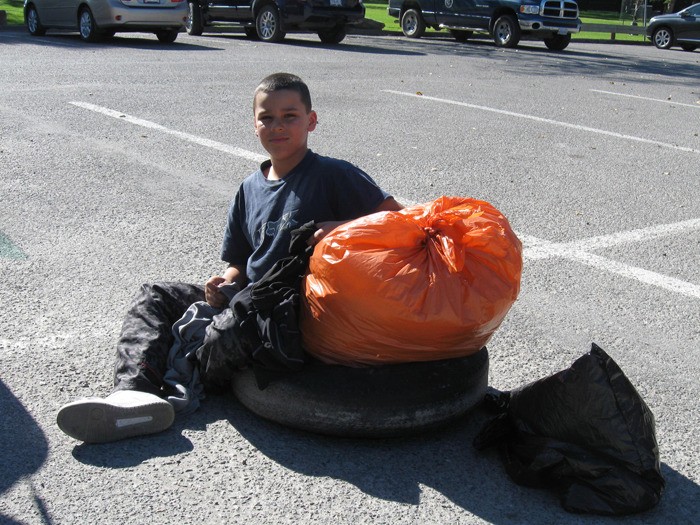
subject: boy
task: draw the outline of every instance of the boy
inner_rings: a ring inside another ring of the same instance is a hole
[[[243,181],[230,206],[221,257],[229,265],[222,275],[210,278],[204,286],[164,283],[143,286],[126,316],[118,344],[114,392],[104,399],[85,399],[63,406],[57,416],[58,426],[68,435],[86,442],[104,442],[158,432],[168,428],[174,420],[174,410],[164,380],[168,353],[173,341],[171,328],[193,302],[204,300],[214,308],[225,308],[229,300],[219,287],[233,283],[243,286],[259,279],[280,259],[287,256],[292,230],[313,220],[318,228],[310,242],[316,242],[341,223],[378,211],[398,211],[403,207],[380,188],[368,175],[347,162],[317,155],[308,148],[308,134],[316,128],[317,120],[308,88],[299,77],[284,72],[267,76],[255,90],[253,103],[255,134],[271,157]]]

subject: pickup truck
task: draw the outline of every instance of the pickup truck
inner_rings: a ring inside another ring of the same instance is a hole
[[[541,39],[549,49],[558,51],[566,48],[570,42],[572,34],[580,31],[581,24],[578,6],[574,0],[471,0],[389,0],[388,15],[398,18],[403,34],[408,37],[417,38],[423,35],[427,27],[435,29],[448,29],[456,40],[464,42],[475,32],[489,33],[499,47],[511,48],[517,46],[522,37]]]
[[[317,33],[322,42],[334,44],[342,41],[346,37],[347,25],[360,22],[364,19],[365,7],[360,0],[188,0],[189,12],[185,25],[187,33],[191,35],[201,35],[205,27],[218,22],[231,23],[242,26],[247,37],[269,42],[281,42],[288,31],[309,31]]]

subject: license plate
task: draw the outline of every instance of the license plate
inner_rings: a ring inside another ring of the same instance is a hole
[[[559,29],[558,32],[559,35],[565,35],[567,34],[567,30],[565,29]]]
[[[341,7],[342,5],[342,0],[331,0],[330,3],[331,6]]]
[[[143,3],[146,4],[160,4],[160,0],[143,0]]]

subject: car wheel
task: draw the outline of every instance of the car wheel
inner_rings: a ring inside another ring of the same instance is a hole
[[[232,380],[232,390],[242,405],[263,418],[298,429],[324,434],[349,437],[387,437],[414,434],[449,423],[463,416],[482,401],[488,384],[488,351],[484,348],[474,354],[463,358],[358,368],[323,364],[317,361],[308,362],[299,372],[291,372],[273,381],[262,390],[258,388],[252,369],[237,370]]]
[[[493,27],[493,37],[497,47],[512,48],[516,47],[520,40],[521,36],[521,31],[517,21],[513,15],[503,15],[497,19]]]
[[[163,43],[173,43],[177,38],[179,31],[180,30],[174,29],[170,30],[160,30],[155,33],[159,41]]]
[[[450,32],[454,39],[458,42],[466,42],[473,35],[472,31],[458,30],[450,30]]]
[[[560,51],[566,48],[569,44],[571,40],[571,33],[566,35],[554,35],[550,37],[544,39],[544,43],[548,49],[556,51]]]
[[[247,38],[248,38],[252,40],[259,40],[259,37],[257,31],[255,27],[244,27],[244,32]]]
[[[408,9],[403,14],[401,18],[401,28],[404,35],[410,38],[419,38],[424,35],[426,29],[426,25],[419,11],[415,9]]]
[[[46,33],[46,29],[42,25],[40,21],[38,13],[33,5],[31,5],[27,8],[26,15],[26,23],[28,31],[32,36],[42,36]]]
[[[337,44],[344,40],[346,36],[346,29],[344,25],[340,25],[333,28],[319,31],[318,35],[321,41],[322,42],[328,44]]]
[[[93,15],[89,8],[84,8],[80,11],[79,18],[79,25],[80,37],[87,42],[98,42],[102,37],[96,24]]]
[[[203,31],[202,13],[198,2],[194,1],[190,1],[188,4],[188,14],[185,23],[186,32],[190,35],[196,36],[200,36]]]
[[[672,46],[673,40],[673,34],[670,28],[664,27],[660,27],[655,30],[652,36],[652,40],[655,46],[660,49],[668,49]]]
[[[256,17],[256,28],[258,36],[262,41],[275,43],[283,40],[285,36],[285,32],[282,29],[281,24],[281,20],[278,9],[274,5],[268,4],[261,8]]]
[[[695,50],[699,46],[692,44],[681,44],[681,48],[685,51],[691,52]]]

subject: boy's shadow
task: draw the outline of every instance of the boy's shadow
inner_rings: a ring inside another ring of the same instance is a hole
[[[45,434],[30,414],[4,383],[0,380],[0,443],[2,443],[2,453],[0,453],[0,495],[5,493],[24,477],[28,480],[30,490],[33,496],[35,505],[47,522],[48,516],[44,502],[34,489],[31,479],[31,475],[38,471],[44,463],[48,455],[48,444]],[[10,524],[19,523],[7,516],[0,514],[0,522]]]

